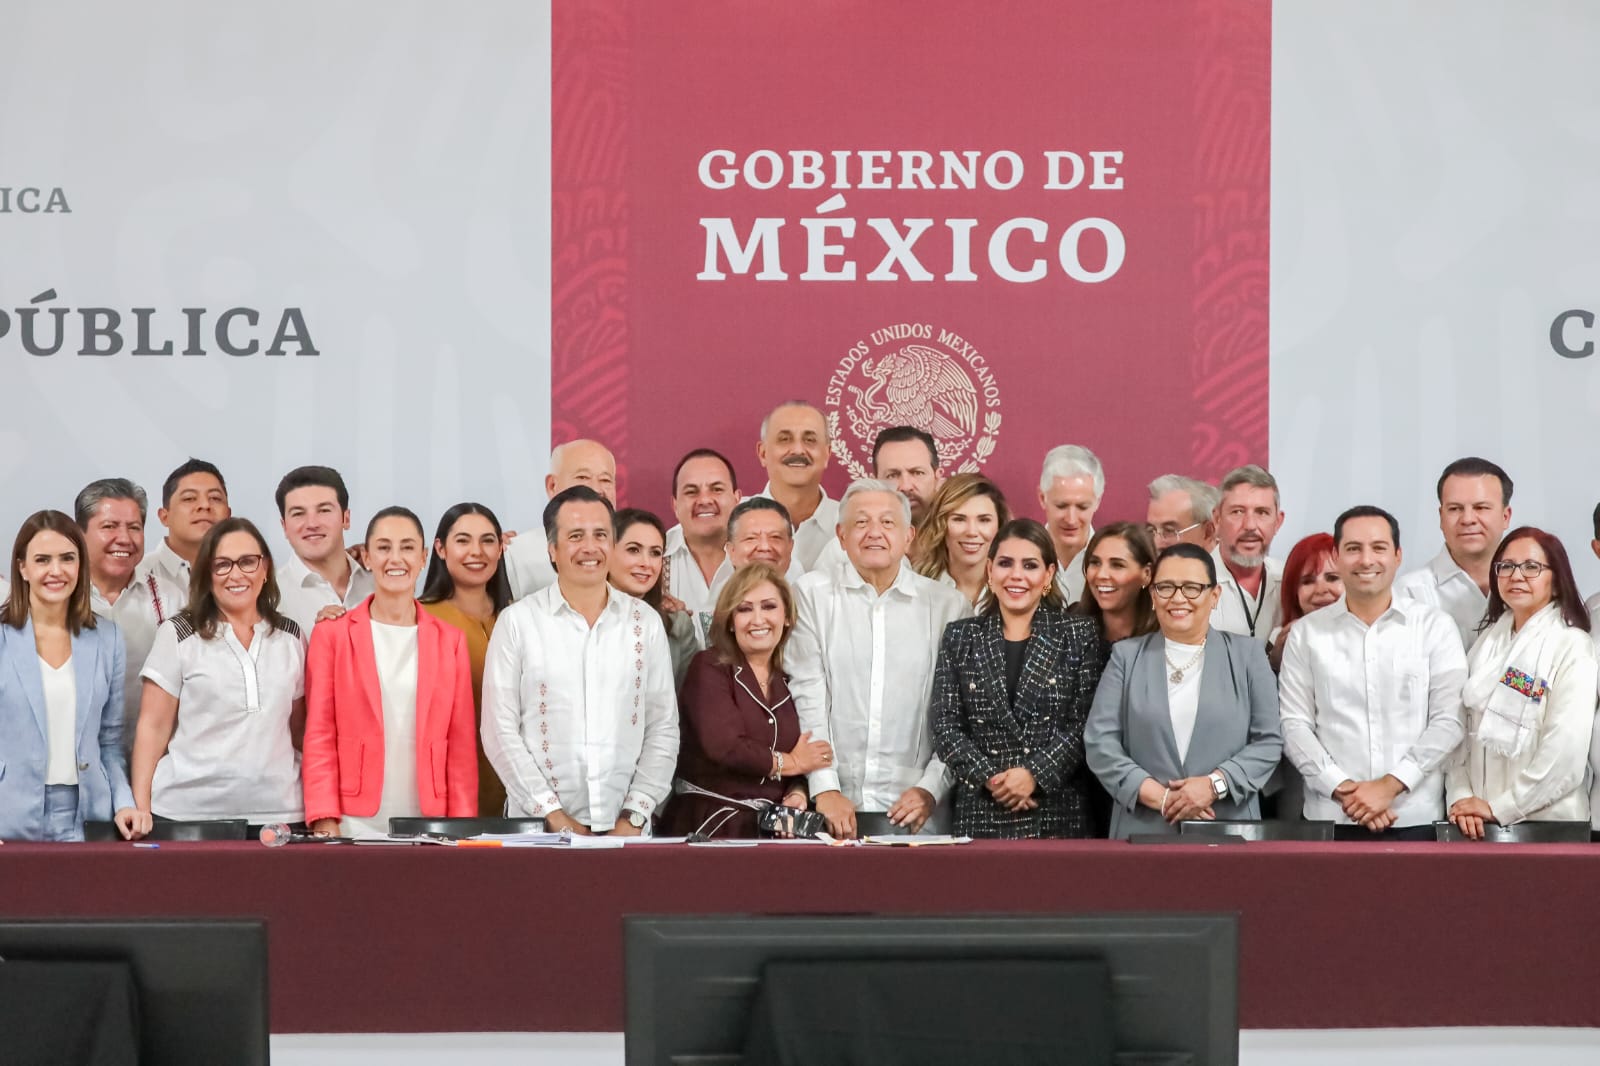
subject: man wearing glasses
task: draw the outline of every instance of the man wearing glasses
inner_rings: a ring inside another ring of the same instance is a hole
[[[1336,566],[1344,585],[1345,599],[1301,618],[1291,627],[1280,674],[1280,704],[1285,750],[1305,781],[1304,817],[1335,822],[1337,839],[1433,839],[1432,823],[1444,817],[1443,765],[1465,735],[1462,693],[1467,664],[1455,624],[1439,609],[1393,596],[1394,575],[1401,561],[1398,524],[1392,515],[1376,507],[1362,506],[1345,511],[1335,522]]]
[[[1217,545],[1217,533],[1214,513],[1221,498],[1220,490],[1195,479],[1176,474],[1168,474],[1157,478],[1148,485],[1147,529],[1158,551],[1180,542],[1195,544],[1208,552],[1213,552]]]

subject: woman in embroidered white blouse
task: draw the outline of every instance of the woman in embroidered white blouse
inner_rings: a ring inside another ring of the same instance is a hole
[[[1524,820],[1589,821],[1591,800],[1584,787],[1597,699],[1597,664],[1588,615],[1574,581],[1566,552],[1557,537],[1531,526],[1508,533],[1492,560],[1488,611],[1468,658],[1468,678],[1462,694],[1467,714],[1467,735],[1446,769],[1448,816],[1468,838],[1482,839],[1485,821],[1507,826]]]

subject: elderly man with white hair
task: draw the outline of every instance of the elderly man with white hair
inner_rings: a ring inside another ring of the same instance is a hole
[[[1149,482],[1146,527],[1158,551],[1180,542],[1191,543],[1209,552],[1217,548],[1217,531],[1214,512],[1221,499],[1221,490],[1196,479],[1176,474],[1165,474]]]
[[[1040,478],[1039,499],[1046,525],[1057,552],[1057,584],[1068,604],[1079,602],[1085,586],[1082,552],[1093,535],[1093,520],[1104,494],[1105,480],[1102,465],[1093,452],[1083,446],[1067,444],[1053,448],[1046,454]]]
[[[594,440],[579,439],[558,445],[551,453],[549,468],[544,484],[547,500],[576,485],[584,485],[595,490],[615,507],[616,503],[616,461],[610,450]],[[505,551],[503,558],[513,598],[519,599],[554,583],[555,577],[542,526],[521,532]]]
[[[794,584],[798,620],[785,654],[801,729],[832,746],[835,764],[808,775],[816,806],[837,837],[855,837],[857,812],[887,812],[891,822],[909,832],[918,832],[950,788],[945,768],[934,753],[930,713],[935,662],[943,630],[949,622],[972,613],[964,596],[901,565],[913,534],[910,501],[886,482],[865,479],[854,482],[841,498],[837,534],[849,561],[836,570],[810,572]]]

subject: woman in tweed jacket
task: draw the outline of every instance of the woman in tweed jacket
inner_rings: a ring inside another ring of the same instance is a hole
[[[980,616],[953,622],[945,628],[936,668],[932,714],[937,752],[955,779],[955,821],[958,834],[994,838],[1087,837],[1093,833],[1083,775],[1083,729],[1102,668],[1098,635],[1091,621],[1068,614],[1055,584],[1056,554],[1047,530],[1033,520],[1017,520],[1004,525],[990,545],[988,571],[990,595]]]

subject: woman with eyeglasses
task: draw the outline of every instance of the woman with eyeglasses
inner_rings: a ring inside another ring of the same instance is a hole
[[[1446,766],[1447,817],[1469,838],[1482,839],[1485,823],[1508,825],[1523,821],[1590,821],[1591,797],[1585,787],[1596,707],[1597,667],[1588,614],[1574,582],[1567,554],[1556,536],[1535,527],[1520,527],[1507,535],[1492,557],[1489,605],[1468,659],[1468,677],[1462,693],[1466,711],[1466,737]]]
[[[188,606],[160,626],[141,674],[144,685],[132,763],[136,835],[149,832],[154,819],[189,820],[244,819],[255,832],[263,824],[282,823],[304,828],[298,745],[304,725],[305,638],[296,624],[278,612],[279,596],[271,553],[258,529],[245,518],[231,517],[214,524],[201,541],[191,572]]]
[[[1151,587],[1159,631],[1115,644],[1098,687],[1084,733],[1088,764],[1115,801],[1110,834],[1115,839],[1143,833],[1176,833],[1180,822],[1193,819],[1253,820],[1259,817],[1259,794],[1283,753],[1276,683],[1261,642],[1212,628],[1209,621],[1219,599],[1214,558],[1198,545],[1178,543],[1159,553]]]

